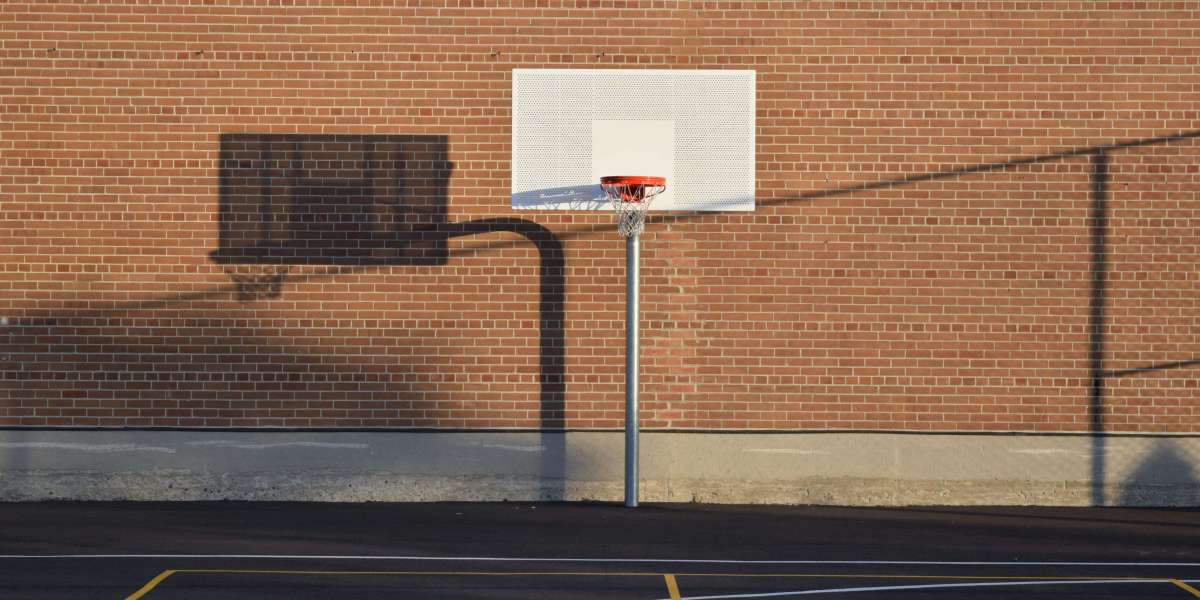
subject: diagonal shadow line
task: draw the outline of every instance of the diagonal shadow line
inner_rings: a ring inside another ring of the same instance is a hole
[[[1106,145],[1100,145],[1002,162],[981,164],[946,171],[911,175],[899,178],[834,189],[808,192],[793,196],[759,201],[758,206],[783,205],[848,195],[860,192],[899,187],[923,182],[956,178],[973,174],[999,171],[1021,166],[1051,162],[1116,150],[1166,144],[1200,137],[1200,129],[1176,134]],[[85,310],[78,315],[103,314],[111,311],[146,310],[166,307],[176,303],[215,298],[231,293],[237,286],[227,285],[217,289],[132,302],[110,309]],[[616,223],[604,223],[590,226],[573,228],[554,234],[559,241],[615,231]],[[452,256],[463,256],[516,247],[525,244],[525,240],[502,240],[478,246],[451,251]],[[371,267],[357,267],[347,266],[320,273],[288,276],[288,281],[306,281],[364,270]],[[653,214],[647,219],[651,223],[685,222],[702,218],[706,213]],[[517,218],[498,218],[500,220],[525,221]]]
[[[760,206],[783,205],[849,195],[861,192],[899,187],[924,182],[956,178],[973,174],[992,172],[1023,166],[1057,161],[1119,150],[1167,144],[1200,137],[1200,129],[1175,134],[1105,145],[1099,145],[1001,162],[981,164],[945,171],[912,175],[899,178],[828,190],[822,190],[758,202]],[[74,311],[73,318],[83,318],[127,311],[151,310],[189,301],[220,298],[233,292],[237,286],[223,286],[217,289],[134,302],[106,309],[89,309]],[[584,227],[573,228],[554,234],[561,254],[563,240],[589,236],[594,234],[615,231],[616,225],[611,222]],[[451,256],[464,256],[516,247],[527,242],[522,240],[502,240],[478,246],[451,251]],[[1160,370],[1192,366],[1200,361],[1185,361],[1119,371],[1100,371],[1101,377],[1120,377]],[[341,267],[328,272],[289,276],[287,280],[303,282],[363,270],[369,267]],[[685,222],[702,218],[704,213],[651,215],[648,219],[652,223]],[[506,219],[511,222],[533,223],[520,219]],[[506,221],[504,217],[495,221]]]
[[[785,197],[757,201],[756,206],[760,207],[784,205],[851,195],[862,192],[888,189],[925,182],[952,179],[970,175],[1001,171],[1024,166],[1056,162],[1064,160],[1127,149],[1168,144],[1189,139],[1200,138],[1200,129],[1171,135],[1104,145],[1098,145],[1000,162],[980,164],[938,172],[915,174],[897,178],[826,190],[818,190]],[[693,213],[663,214],[651,214],[647,220],[653,224],[665,224],[702,219],[707,213]],[[559,233],[560,240],[616,230],[615,224],[600,224],[592,226],[572,229]]]
[[[760,202],[762,206],[782,205],[854,194],[859,192],[886,189],[930,181],[956,178],[973,174],[999,171],[1022,166],[1051,162],[1125,149],[1167,144],[1189,139],[1200,138],[1200,129],[1175,134],[1105,145],[1099,145],[1001,162],[976,165],[946,171],[911,175],[899,178],[828,190],[821,190]],[[503,240],[469,248],[457,249],[450,253],[454,256],[465,256],[516,247],[534,239],[545,239],[549,230],[539,225],[546,232],[537,232],[527,226],[517,226],[518,222],[530,224],[534,222],[513,218],[495,218],[478,220],[450,226],[450,237],[485,233],[488,227],[482,224],[489,221],[500,230],[513,231],[526,236],[527,240]],[[237,286],[223,286],[218,289],[133,302],[108,309],[86,309],[82,311],[72,311],[75,318],[104,315],[115,311],[153,310],[185,302],[218,298],[234,291]],[[616,224],[604,223],[590,226],[570,229],[553,235],[558,255],[562,255],[562,241],[616,230]],[[327,272],[288,276],[288,280],[303,282],[363,270],[368,267],[340,267]],[[1189,361],[1114,372],[1102,372],[1104,376],[1122,376],[1193,365]],[[649,219],[651,223],[685,222],[703,217],[703,213],[652,215]],[[462,233],[454,233],[457,226]]]
[[[1106,371],[1102,375],[1107,378],[1117,378],[1148,373],[1161,371],[1200,366],[1200,359],[1194,359],[1190,360],[1151,365],[1122,370]]]
[[[912,175],[896,179],[868,183],[832,190],[824,190],[804,193],[793,197],[772,201],[764,201],[761,205],[783,204],[801,200],[816,200],[860,192],[889,188],[924,182],[956,178],[974,174],[998,171],[1024,166],[1061,161],[1066,159],[1110,153],[1119,150],[1167,144],[1200,137],[1200,129],[1176,134],[1106,145],[1099,145],[1001,162],[976,165],[946,171]]]
[[[946,171],[913,175],[887,180],[834,189],[808,192],[793,196],[758,202],[762,206],[783,205],[848,195],[860,192],[899,187],[923,182],[956,178],[973,174],[999,171],[1021,166],[1051,162],[1116,150],[1166,144],[1200,137],[1200,129],[1176,134],[1106,145],[1100,145],[1002,162],[982,164]],[[183,302],[218,298],[235,290],[236,286],[227,285],[216,289],[133,302],[107,309],[87,309],[74,313],[76,317],[97,316],[115,311],[152,310]],[[616,230],[615,223],[604,223],[590,226],[574,228],[554,234],[558,244],[558,251],[562,253],[562,241]],[[465,256],[516,247],[525,244],[526,240],[501,240],[486,244],[452,251],[452,257]],[[302,282],[364,270],[369,267],[346,266],[333,269],[327,272],[288,276],[288,281]],[[685,222],[702,218],[704,213],[651,215],[648,220],[652,223]],[[509,218],[496,218],[465,222],[478,224],[488,221],[510,224],[498,229],[518,232],[514,222],[534,223],[523,219]],[[450,236],[466,235],[469,228],[473,234],[486,232],[482,226],[462,225],[463,233]],[[1119,376],[1155,370],[1157,366],[1116,372]],[[1176,363],[1171,363],[1163,368],[1176,368]],[[533,234],[541,239],[545,234]]]
[[[945,171],[910,175],[898,178],[827,190],[819,190],[786,197],[758,201],[758,206],[778,206],[850,195],[860,192],[894,188],[925,182],[958,178],[974,174],[1002,171],[1023,166],[1053,162],[1117,150],[1166,144],[1200,137],[1200,129],[1176,134],[1106,145],[1099,145],[1001,162],[981,164]],[[616,223],[608,222],[588,226],[571,228],[554,234],[560,241],[617,231]],[[453,257],[522,246],[526,240],[502,240],[474,247],[451,251]],[[701,219],[710,213],[683,213],[651,214],[647,222],[654,224],[680,223]],[[348,266],[328,273],[288,276],[288,281],[304,281],[311,278],[333,276],[368,268]],[[210,292],[202,292],[196,295],[180,296],[181,299],[197,299],[209,297]],[[174,298],[148,301],[145,306],[152,309],[159,302],[171,302]],[[496,220],[522,221],[529,222],[515,217],[497,217]],[[579,215],[577,211],[551,211]]]

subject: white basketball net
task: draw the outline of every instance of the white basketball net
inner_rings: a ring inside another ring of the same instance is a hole
[[[665,190],[665,185],[621,183],[617,184],[603,184],[602,188],[612,205],[617,215],[618,231],[621,236],[628,237],[639,235],[643,232],[647,212],[654,197]]]

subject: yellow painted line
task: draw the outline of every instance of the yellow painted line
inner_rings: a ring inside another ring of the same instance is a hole
[[[663,574],[656,572],[512,572],[504,571],[492,572],[470,571],[325,571],[303,570],[262,570],[240,569],[179,569],[172,572],[191,574],[253,574],[280,575],[325,576],[479,576],[486,577],[529,576],[533,577],[550,576],[584,577],[588,576],[601,577],[659,577]]]
[[[961,575],[909,575],[901,574],[805,573],[726,573],[684,572],[676,575],[691,577],[767,578],[814,578],[837,579],[901,579],[924,580],[956,580],[1043,581],[1066,580],[1089,581],[1167,581],[1167,578],[1145,577],[1109,577],[1087,576],[983,576]]]
[[[671,600],[681,600],[681,597],[677,582],[674,575],[670,574],[664,574],[663,577],[664,577],[669,594]]]
[[[1170,584],[1171,583],[1195,596],[1195,597],[1200,598],[1200,591],[1184,582],[1177,579],[1170,579]]]
[[[145,584],[144,586],[125,599],[128,600],[137,600],[143,597],[161,583],[176,572],[175,570],[165,570]]]
[[[537,577],[664,577],[671,600],[682,600],[675,574],[668,574],[649,572],[563,572],[543,571],[537,572],[507,571],[349,571],[305,570],[222,569],[176,569],[163,571],[125,600],[140,600],[169,577],[177,573],[196,574],[296,575],[303,576],[412,576]],[[1199,599],[1200,591],[1178,579],[1145,577],[1113,577],[1103,578],[1079,576],[1054,577],[1048,576],[1007,576],[933,575],[827,573],[739,573],[702,572],[681,574],[691,577],[761,578],[860,579],[923,580],[1036,581],[1070,580],[1087,581],[1120,581],[1125,580],[1169,582]]]

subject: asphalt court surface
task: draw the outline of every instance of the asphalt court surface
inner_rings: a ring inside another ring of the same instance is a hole
[[[1200,598],[1200,511],[1183,509],[941,508],[898,509],[681,505],[645,505],[634,510],[611,504],[315,504],[231,503],[45,503],[0,505],[0,598],[63,598],[477,598],[486,600],[557,598],[884,598],[896,600],[962,598]]]

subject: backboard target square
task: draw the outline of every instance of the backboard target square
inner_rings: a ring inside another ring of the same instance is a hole
[[[592,124],[592,181],[599,182],[602,177],[610,175],[653,175],[667,178],[668,182],[675,180],[674,122],[661,120],[594,120]],[[655,197],[654,204],[673,205],[673,189],[669,185],[666,190]]]

